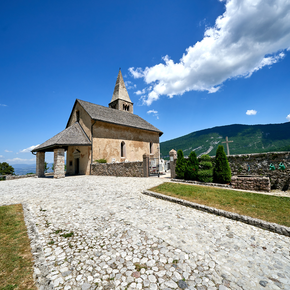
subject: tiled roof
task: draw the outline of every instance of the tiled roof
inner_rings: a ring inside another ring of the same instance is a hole
[[[137,115],[127,112],[102,106],[84,101],[77,99],[79,103],[85,110],[93,120],[96,120],[110,123],[120,125],[147,130],[159,133],[159,137],[164,133],[158,129]]]
[[[32,152],[35,152],[47,150],[52,150],[57,147],[63,146],[84,145],[90,146],[91,142],[88,137],[83,130],[78,122],[76,122],[76,123],[62,131],[56,135],[40,145],[33,149]]]

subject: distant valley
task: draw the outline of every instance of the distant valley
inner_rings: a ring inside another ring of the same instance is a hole
[[[35,173],[36,171],[36,164],[14,164],[10,165],[13,167],[16,175],[26,175],[28,173]],[[52,172],[51,167],[52,167],[52,163],[48,163],[49,170],[48,171],[48,172]]]
[[[226,152],[226,145],[221,143],[225,141],[226,136],[228,136],[229,140],[234,142],[229,144],[230,152],[231,155],[279,151],[290,151],[290,122],[286,123],[278,124],[254,125],[244,125],[236,124],[211,128],[194,132],[165,142],[161,142],[160,149],[161,158],[165,158],[168,159],[170,150],[173,149],[177,150],[182,149],[185,156],[190,154],[191,151],[195,151],[198,156],[204,154],[208,154],[213,157],[219,144],[223,144]]]

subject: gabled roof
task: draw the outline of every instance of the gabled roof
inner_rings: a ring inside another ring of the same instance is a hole
[[[128,102],[132,103],[131,101],[125,85],[122,75],[121,70],[119,70],[119,71],[115,86],[112,98],[110,103],[111,103],[119,99],[121,99]]]
[[[158,132],[160,137],[164,133],[158,129],[137,115],[132,114],[127,112],[114,109],[102,106],[81,100],[77,99],[74,106],[75,107],[77,101],[84,109],[93,120],[101,121],[114,124],[119,125],[135,128],[156,132]],[[68,120],[67,127],[69,123]],[[74,108],[72,111],[73,112]],[[70,120],[71,116],[69,119]]]
[[[67,128],[48,140],[35,148],[30,152],[47,151],[51,151],[55,148],[71,146],[90,146],[91,142],[87,136],[78,122],[76,122],[71,126]]]

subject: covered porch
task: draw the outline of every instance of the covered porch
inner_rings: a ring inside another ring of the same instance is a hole
[[[69,165],[69,174],[80,174],[80,162],[81,152],[84,147],[88,153],[84,162],[90,162],[91,142],[88,137],[83,130],[78,122],[69,127],[64,130],[40,145],[31,151],[36,157],[36,175],[39,177],[45,177],[45,152],[54,152],[54,178],[65,178],[65,151],[69,151],[74,150],[74,163],[73,165],[71,159],[67,165],[67,168]],[[74,165],[75,170],[70,169]]]

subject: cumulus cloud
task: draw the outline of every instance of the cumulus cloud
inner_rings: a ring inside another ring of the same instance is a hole
[[[187,48],[180,60],[176,63],[167,56],[163,57],[164,62],[144,69],[131,67],[129,71],[134,78],[143,78],[147,84],[153,84],[153,89],[143,100],[145,104],[150,105],[153,101],[158,100],[160,95],[166,95],[171,98],[175,95],[181,95],[188,91],[206,91],[210,93],[214,93],[218,91],[223,82],[229,79],[240,77],[249,77],[255,72],[266,66],[274,64],[285,57],[284,51],[290,49],[290,0],[227,0],[225,3],[225,13],[217,18],[214,27],[207,28],[205,32],[202,40]]]
[[[10,153],[14,151],[4,150],[5,152]]]
[[[255,110],[247,110],[246,113],[248,115],[256,115],[257,113],[257,111]]]
[[[137,95],[141,95],[146,93],[146,89],[141,89],[143,90],[139,90],[135,92],[133,92]]]
[[[21,150],[20,149],[20,153],[27,153],[32,151],[30,150],[32,150],[41,144],[37,144],[39,145],[34,145],[36,146],[33,145],[25,149]]]
[[[2,155],[0,155],[0,158],[4,158],[4,156]]]
[[[289,122],[290,120],[290,114],[289,115],[288,114],[286,118]]]
[[[2,104],[0,104],[0,106],[6,107],[8,105]]]
[[[132,89],[136,88],[136,84],[132,83],[134,82],[129,81],[125,81],[125,85],[127,89],[128,91],[128,89]]]
[[[154,110],[150,110],[146,112],[148,113],[146,114],[152,114],[154,116],[158,119],[159,119],[158,111]]]

